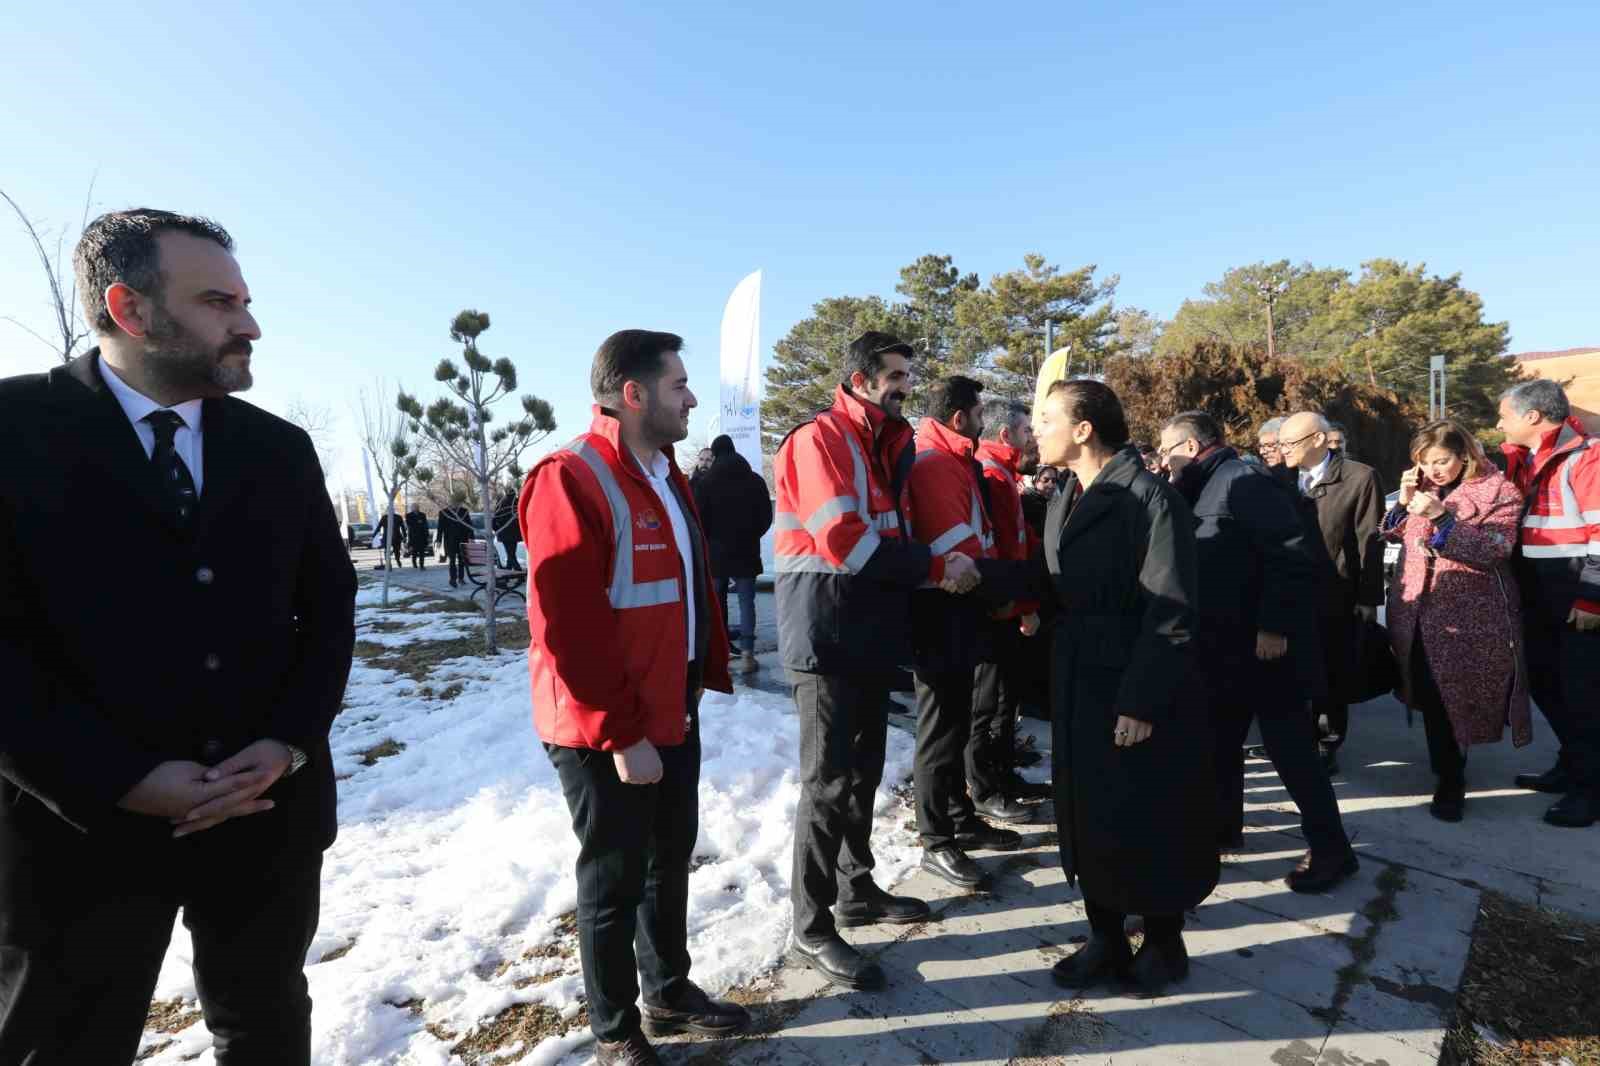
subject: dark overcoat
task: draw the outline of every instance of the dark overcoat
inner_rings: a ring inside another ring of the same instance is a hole
[[[742,456],[735,452],[716,457],[708,468],[693,483],[692,490],[709,545],[711,570],[716,578],[756,578],[763,570],[760,549],[761,539],[773,523],[772,500],[765,481]]]
[[[1177,913],[1197,905],[1211,893],[1219,877],[1211,727],[1203,684],[1199,682],[1193,636],[1198,581],[1193,516],[1177,490],[1148,472],[1136,449],[1125,448],[1103,469],[1085,492],[1064,491],[1052,505],[1045,530],[1045,578],[1035,597],[1050,597],[1056,609],[1051,652],[1054,787],[1061,859],[1067,878],[1080,881],[1084,898],[1127,913]],[[1116,747],[1113,732],[1119,714],[1152,723],[1153,734],[1140,745]],[[1021,563],[980,563],[986,585]],[[988,594],[997,598],[1025,591],[998,579]]]

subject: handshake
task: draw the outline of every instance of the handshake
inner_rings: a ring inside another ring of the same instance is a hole
[[[981,576],[973,560],[965,555],[955,551],[944,555],[945,563],[944,575],[939,587],[947,593],[966,594],[975,589],[981,581]]]

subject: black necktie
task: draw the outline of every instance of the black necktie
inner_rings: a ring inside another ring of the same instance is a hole
[[[183,420],[173,411],[159,410],[150,413],[145,419],[154,430],[155,444],[151,459],[163,492],[170,501],[181,526],[186,524],[194,509],[197,493],[192,474],[176,450],[175,435]]]

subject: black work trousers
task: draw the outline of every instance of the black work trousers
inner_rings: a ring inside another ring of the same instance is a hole
[[[891,681],[890,674],[823,675],[790,671],[789,678],[799,719],[801,791],[795,818],[794,861],[791,888],[795,937],[812,943],[837,932],[830,909],[836,902],[847,903],[871,893],[874,861],[870,841],[876,793],[883,772],[888,728],[886,710]]]
[[[967,751],[972,736],[973,668],[938,672],[916,671],[915,682],[918,716],[913,778],[915,783],[917,824],[923,848],[930,851],[955,844],[956,834],[976,823],[977,817],[967,786]]]
[[[1452,725],[1427,658],[1419,628],[1414,636],[1410,666],[1411,702],[1422,714],[1431,768],[1443,785],[1458,787],[1463,786],[1466,754],[1457,743]]]
[[[1351,850],[1333,788],[1317,757],[1317,738],[1310,718],[1305,712],[1306,701],[1290,655],[1267,663],[1250,657],[1205,655],[1205,672],[1215,734],[1214,756],[1220,805],[1219,844],[1239,839],[1243,830],[1244,742],[1253,720],[1259,723],[1263,743],[1285,789],[1300,812],[1302,832],[1313,855],[1342,855]]]
[[[464,545],[458,542],[452,544],[446,548],[449,570],[449,580],[453,583],[458,583],[465,580],[466,567],[465,562]]]
[[[1560,760],[1572,777],[1575,789],[1587,789],[1600,797],[1600,632],[1581,633],[1565,621],[1565,615],[1540,605],[1524,607],[1524,642],[1530,693],[1561,743]]]
[[[308,1066],[311,1061],[311,1005],[303,969],[319,915],[321,856],[275,857],[247,863],[212,855],[197,836],[168,846],[163,854],[111,855],[100,840],[60,824],[65,836],[41,822],[42,838],[23,839],[7,828],[0,874],[0,1066],[126,1066],[134,1060],[160,970],[179,911],[193,940],[196,989],[219,1066]],[[41,809],[39,818],[57,821]]]
[[[691,725],[684,744],[657,748],[664,769],[660,781],[645,786],[622,782],[610,752],[544,745],[560,779],[580,849],[575,868],[578,891],[577,920],[580,958],[592,1032],[601,1041],[621,1041],[641,1029],[637,1004],[642,984],[645,1003],[673,1008],[687,990],[691,963],[687,945],[688,872],[698,832],[698,787],[702,754],[697,711],[692,694],[687,697]],[[691,666],[691,694],[698,674]]]
[[[1029,683],[1024,660],[1025,640],[1017,628],[1017,620],[1011,619],[994,623],[990,638],[993,661],[978,664],[973,673],[973,696],[970,736],[965,753],[966,771],[972,799],[986,801],[1002,793],[1014,767],[1015,734],[1020,703]]]
[[[1322,616],[1319,627],[1328,677],[1327,694],[1312,702],[1311,719],[1316,728],[1319,748],[1324,751],[1338,751],[1349,734],[1349,706],[1345,694],[1360,667],[1359,642],[1361,629],[1354,615],[1354,607],[1341,603],[1337,612]]]

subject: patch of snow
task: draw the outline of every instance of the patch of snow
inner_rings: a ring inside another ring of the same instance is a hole
[[[340,786],[339,839],[325,857],[320,927],[308,957],[307,974],[314,1003],[314,1062],[330,1064],[448,1064],[450,1047],[424,1030],[433,1022],[462,1035],[516,1003],[541,1003],[572,1018],[583,988],[576,972],[516,988],[518,978],[541,978],[560,969],[559,960],[524,957],[556,937],[558,920],[577,906],[573,867],[578,849],[556,775],[532,728],[525,654],[506,652],[494,658],[471,657],[440,664],[427,683],[459,681],[465,689],[450,702],[424,698],[415,681],[357,662],[331,741]],[[788,902],[794,812],[798,798],[798,727],[790,699],[742,689],[736,696],[707,693],[703,703],[698,866],[691,875],[689,927],[694,979],[713,994],[750,981],[778,963],[792,921]],[[910,872],[921,853],[898,800],[885,789],[878,794],[873,842],[880,885],[889,886]],[[180,922],[158,983],[157,998],[194,1000],[190,941]],[[481,624],[473,615],[394,615],[416,625],[396,634],[361,633],[363,640],[394,636],[398,644]],[[913,740],[902,730],[890,729],[885,783],[898,783],[910,774]],[[587,1031],[545,1041],[518,1060],[524,1064],[554,1063],[586,1044]],[[146,1062],[171,1066],[211,1045],[202,1023]],[[367,767],[359,756],[387,739],[405,747]],[[404,1005],[421,1000],[420,1016]]]

